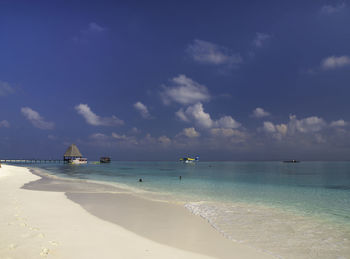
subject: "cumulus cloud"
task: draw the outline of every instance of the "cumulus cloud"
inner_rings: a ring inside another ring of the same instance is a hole
[[[179,108],[181,109],[176,112],[175,113],[176,117],[181,120],[187,122],[189,122],[189,120],[186,115],[184,110],[182,109],[184,108]]]
[[[235,54],[229,49],[225,47],[206,41],[195,39],[192,44],[188,45],[187,52],[192,59],[197,62],[201,64],[219,65],[223,65],[236,66],[242,63],[242,59],[239,53]]]
[[[340,3],[336,5],[326,5],[322,6],[321,11],[322,14],[326,14],[328,15],[338,13],[345,9],[346,8],[346,4],[347,3],[344,2]]]
[[[308,118],[299,119],[294,115],[290,115],[288,124],[275,124],[269,121],[264,121],[262,129],[265,133],[271,134],[274,138],[280,139],[288,134],[289,136],[293,136],[296,134],[314,134],[316,137],[316,133],[317,133],[327,128],[327,124],[323,119],[316,116],[306,117]],[[341,124],[341,122],[337,122],[337,124]]]
[[[190,118],[196,122],[200,127],[206,128],[210,128],[213,126],[213,122],[209,113],[206,113],[204,110],[202,103],[198,103],[194,105],[187,108],[185,112],[186,118]]]
[[[266,121],[263,124],[263,129],[265,132],[272,133],[276,132],[276,128],[274,124],[272,122]]]
[[[270,113],[264,110],[263,108],[257,107],[253,112],[252,116],[256,118],[261,118],[265,117],[270,116]]]
[[[151,118],[150,114],[148,110],[147,106],[140,102],[136,102],[134,105],[134,108],[138,111],[139,111],[142,117],[146,119],[147,119]]]
[[[161,96],[164,104],[169,104],[172,102],[174,102],[185,105],[191,104],[203,101],[207,101],[210,100],[210,95],[208,90],[206,86],[200,84],[189,78],[184,75],[180,75],[171,79],[171,86],[163,86],[163,91],[161,92]]]
[[[228,128],[214,128],[210,130],[210,132],[212,135],[226,137],[233,137],[233,136],[241,138],[242,140],[246,138],[246,133],[242,131],[236,129]]]
[[[76,106],[75,107],[75,108],[78,113],[78,114],[82,115],[88,124],[95,126],[114,126],[123,125],[124,121],[120,119],[113,115],[114,116],[108,117],[101,117],[94,113],[87,104],[80,104]]]
[[[10,123],[6,120],[2,120],[1,122],[0,120],[0,128],[3,127],[9,128],[10,127]]]
[[[181,131],[178,135],[179,136],[184,136],[190,138],[195,138],[200,136],[200,133],[193,127],[189,127],[191,128],[186,128]]]
[[[211,128],[215,127],[220,128],[237,128],[241,126],[241,124],[235,120],[230,116],[224,116],[220,118],[217,120],[213,120],[210,115],[210,114],[204,111],[204,108],[202,103],[197,103],[189,107],[185,110],[181,109],[180,110],[176,112],[176,116],[183,121],[190,122],[192,121],[200,127],[203,128]]]
[[[347,121],[346,123],[345,121],[341,119],[342,120],[332,121],[330,124],[330,126],[333,127],[343,127],[347,125]]]
[[[321,68],[325,70],[330,70],[344,67],[350,65],[350,57],[345,55],[343,56],[331,56],[326,58],[322,60],[321,64]]]
[[[45,121],[44,119],[38,112],[34,110],[29,107],[23,107],[22,109],[21,107],[21,112],[25,117],[25,118],[31,122],[33,126],[38,128],[41,129],[45,129],[49,130],[54,128],[54,123]]]
[[[267,121],[266,120],[263,124],[263,131],[269,134],[272,134],[272,136],[278,139],[282,139],[282,137],[286,135],[288,130],[288,126],[286,124],[282,124],[276,125],[271,122]]]
[[[0,81],[0,96],[4,96],[14,93],[14,89],[13,88],[9,83],[2,81]]]
[[[313,116],[298,120],[295,115],[291,115],[290,118],[289,125],[288,123],[288,128],[292,133],[296,131],[303,133],[313,132],[317,132],[321,130],[326,127],[326,123],[323,119],[316,116]]]
[[[159,142],[164,145],[167,145],[171,143],[171,139],[166,136],[160,136],[158,139]]]
[[[121,134],[123,135],[113,132],[112,134],[112,138],[116,140],[124,142],[128,144],[137,145],[138,143],[137,139],[133,136],[128,136],[124,134]]]
[[[265,33],[261,33],[257,32],[255,37],[253,41],[253,45],[258,48],[263,47],[263,46],[271,37],[270,35]]]
[[[218,120],[214,122],[215,127],[226,128],[226,129],[239,128],[241,125],[241,123],[240,123],[235,120],[230,116],[223,116]]]

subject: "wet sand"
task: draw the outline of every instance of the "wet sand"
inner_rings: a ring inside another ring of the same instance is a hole
[[[44,256],[46,252],[53,258],[224,258],[273,258],[248,246],[232,242],[225,238],[203,219],[192,214],[182,206],[166,202],[151,201],[134,195],[128,191],[112,186],[79,180],[69,180],[48,176],[40,173],[40,178],[32,174],[25,168],[5,166],[0,170],[5,176],[0,179],[1,192],[0,205],[7,207],[6,213],[1,213],[1,222],[7,222],[0,225],[0,236],[0,253],[11,258],[22,258],[24,254],[34,254]],[[25,256],[30,259],[35,257]],[[6,232],[2,231],[4,227]]]

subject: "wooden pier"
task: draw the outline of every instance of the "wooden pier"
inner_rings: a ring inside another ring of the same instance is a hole
[[[56,163],[67,163],[63,160],[47,159],[42,160],[44,159],[2,159],[1,158],[0,163],[7,164],[46,164],[51,163],[49,164]]]

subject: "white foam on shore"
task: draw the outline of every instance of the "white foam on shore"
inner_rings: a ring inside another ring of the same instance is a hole
[[[161,259],[166,258],[203,259],[211,257],[186,251],[160,244],[135,234],[117,225],[101,220],[85,211],[82,207],[66,198],[65,194],[61,192],[53,192],[26,190],[21,188],[25,183],[40,179],[25,168],[4,165],[0,172],[7,171],[8,177],[0,177],[0,258],[17,258],[36,259],[41,257],[54,258],[77,259],[82,258],[86,259],[105,258],[157,258]]]
[[[319,219],[299,215],[274,208],[242,203],[223,203],[203,201],[187,203],[185,206],[192,214],[198,215],[207,220],[210,224],[227,238],[239,243],[243,243],[249,245],[262,251],[267,252],[279,258],[296,259],[319,259],[350,258],[350,228],[345,226],[333,225]]]

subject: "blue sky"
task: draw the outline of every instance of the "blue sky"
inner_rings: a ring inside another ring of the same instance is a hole
[[[83,154],[92,160],[107,154],[116,160],[174,160],[185,154],[200,155],[203,160],[275,160],[286,159],[319,160],[348,160],[350,153],[350,84],[350,3],[344,1],[94,1],[0,1],[0,158],[60,158],[69,144],[76,143]]]

